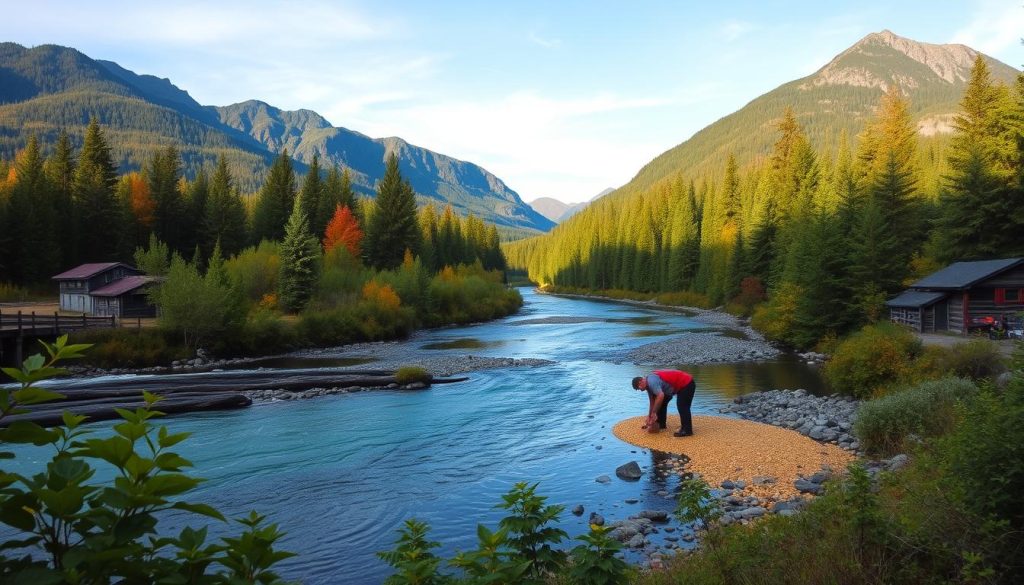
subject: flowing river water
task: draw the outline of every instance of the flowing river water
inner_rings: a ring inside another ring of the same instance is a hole
[[[195,474],[207,480],[187,499],[212,504],[231,518],[255,508],[288,533],[279,546],[300,554],[278,565],[284,577],[308,584],[380,583],[391,571],[374,553],[391,548],[403,520],[414,517],[430,524],[430,539],[442,541],[441,556],[474,548],[478,522],[494,527],[505,512],[494,507],[516,481],[539,482],[538,493],[566,506],[561,525],[572,537],[586,532],[589,513],[595,510],[611,522],[645,509],[672,510],[672,482],[647,474],[638,482],[624,482],[613,475],[616,467],[633,459],[648,469],[657,455],[621,442],[609,432],[618,420],[646,413],[647,396],[630,389],[630,378],[653,370],[626,360],[629,349],[686,331],[709,328],[679,313],[608,302],[560,298],[521,289],[526,304],[517,315],[485,324],[421,332],[406,342],[412,364],[423,353],[545,359],[555,364],[469,372],[467,382],[438,385],[422,391],[371,391],[296,401],[258,402],[248,409],[177,416],[164,422],[175,432],[190,431],[194,435],[176,449],[195,463]],[[728,364],[658,364],[690,370],[698,383],[692,411],[699,414],[716,414],[719,407],[741,393],[778,388],[804,388],[819,393],[822,384],[815,369],[786,356],[771,362]],[[41,464],[48,454],[38,449],[19,450],[18,468],[23,472]],[[202,523],[199,517],[170,516],[160,526],[175,531],[185,522]],[[276,368],[309,367],[327,363],[308,359],[277,361]],[[237,533],[237,527],[210,526],[213,534]],[[580,518],[568,510],[581,503],[587,512]],[[601,474],[613,477],[609,484],[594,481]],[[343,351],[344,359],[359,359]],[[110,424],[97,424],[102,433]]]

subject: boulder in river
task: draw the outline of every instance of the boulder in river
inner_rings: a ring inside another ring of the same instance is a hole
[[[628,463],[620,466],[616,470],[616,475],[621,479],[629,481],[634,481],[639,480],[642,475],[642,471],[638,463],[634,461]]]

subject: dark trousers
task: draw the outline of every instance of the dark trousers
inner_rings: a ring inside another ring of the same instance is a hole
[[[688,385],[675,393],[673,397],[666,397],[659,408],[657,415],[658,421],[662,428],[666,427],[667,412],[668,402],[674,397],[676,400],[676,406],[681,422],[681,431],[685,433],[693,433],[691,413],[691,406],[695,391],[695,381],[691,381]]]

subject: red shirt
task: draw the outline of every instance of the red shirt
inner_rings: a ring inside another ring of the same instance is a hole
[[[693,379],[691,375],[685,372],[677,370],[656,370],[654,373],[665,382],[672,386],[673,389],[677,392],[688,385]]]

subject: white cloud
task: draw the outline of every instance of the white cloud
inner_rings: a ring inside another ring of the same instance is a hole
[[[977,4],[977,13],[972,21],[955,33],[951,42],[965,44],[984,53],[995,56],[1015,46],[1019,46],[1024,28],[1024,8],[1019,1],[1007,2],[1003,0],[986,0]]]

